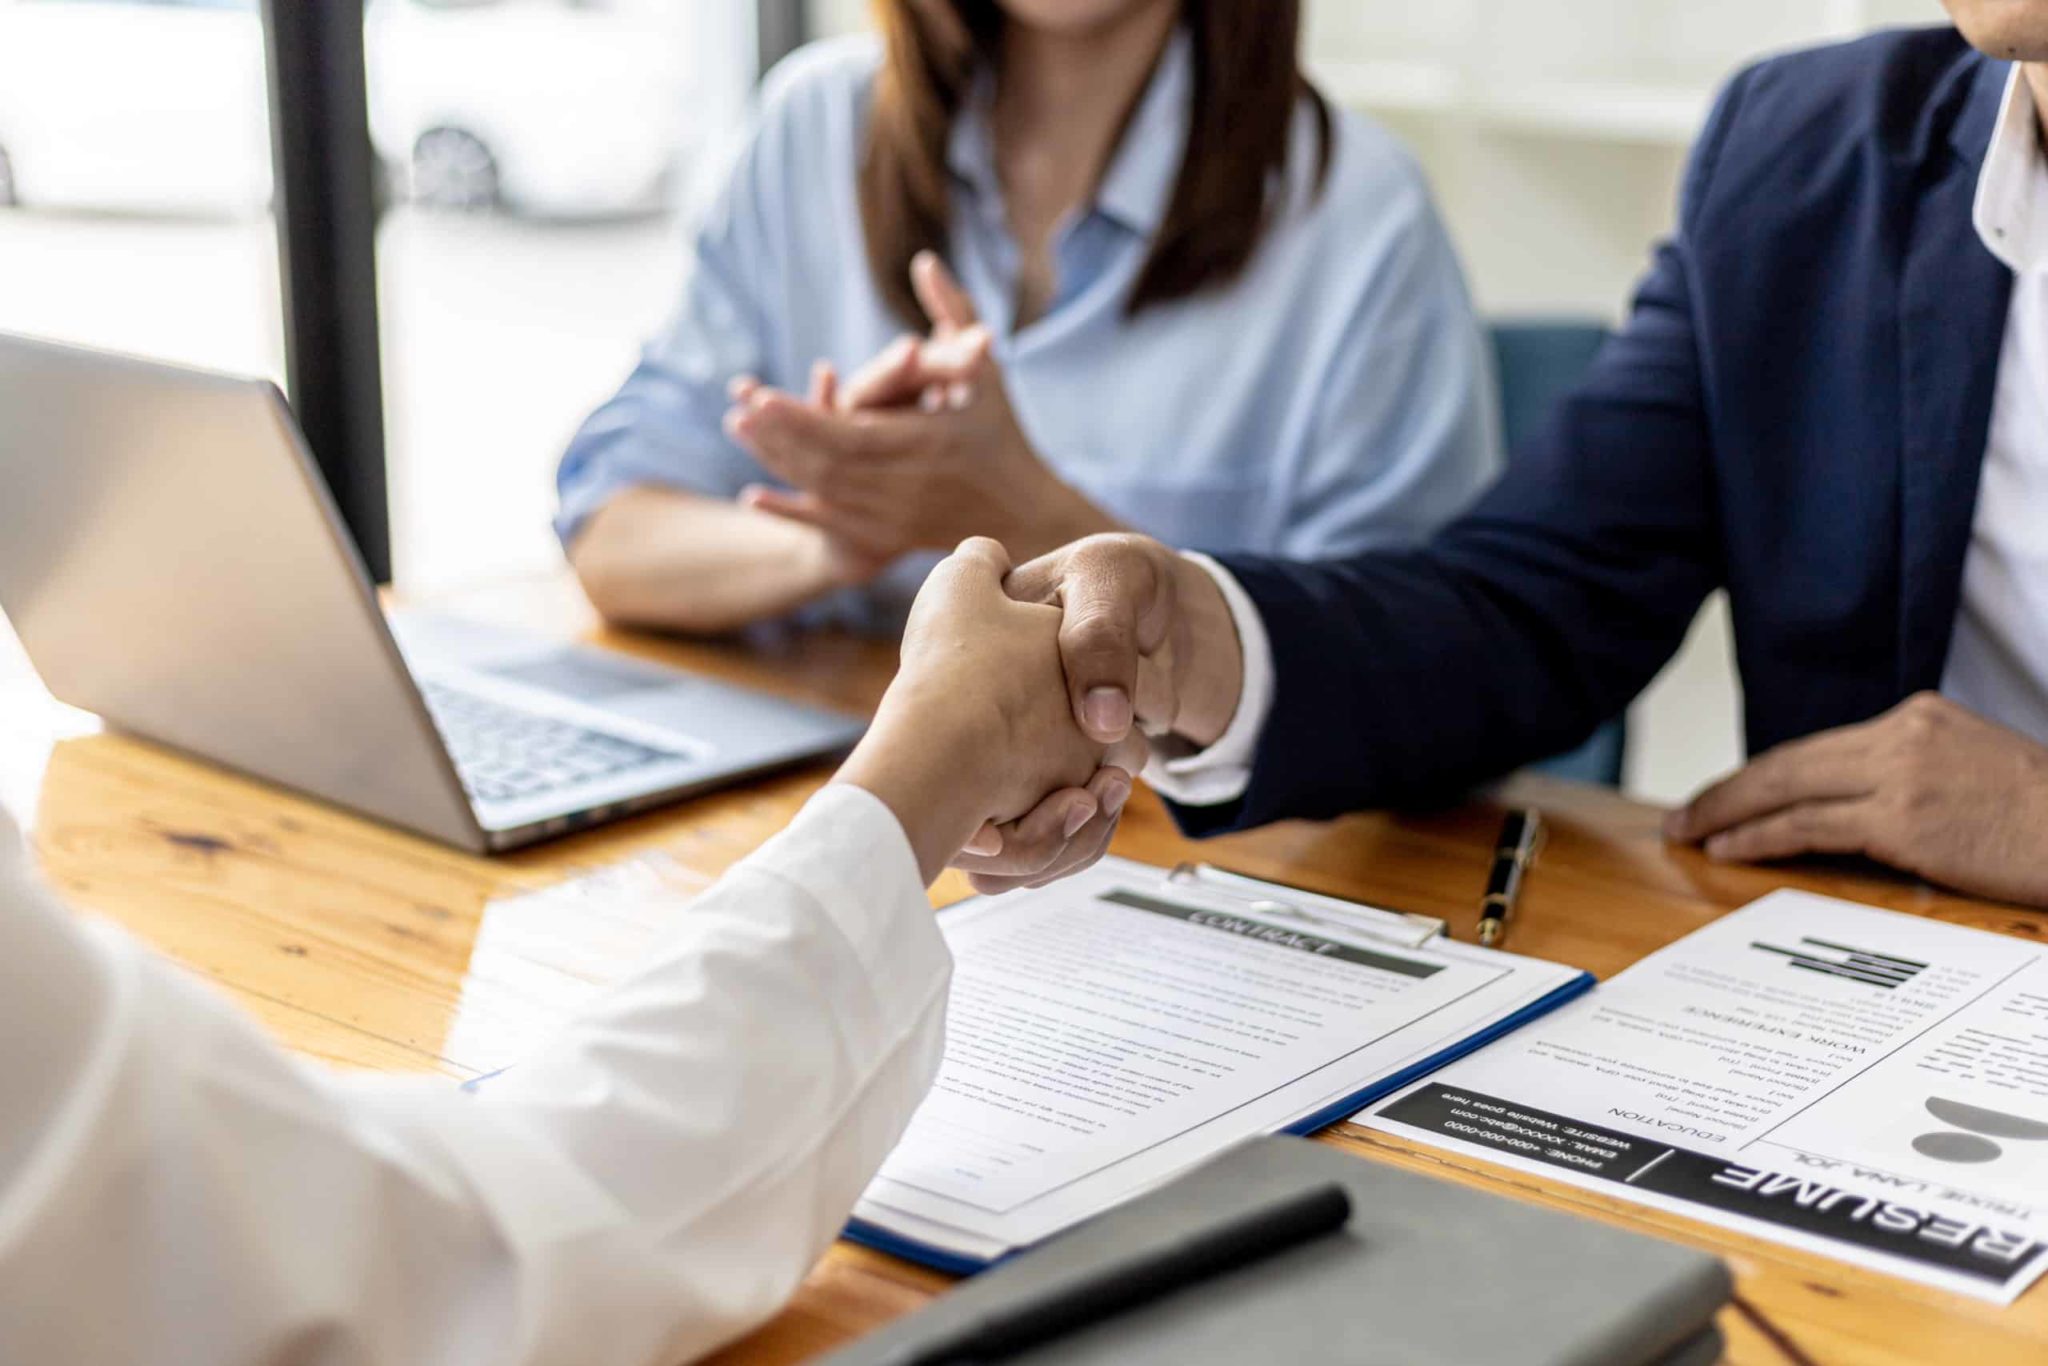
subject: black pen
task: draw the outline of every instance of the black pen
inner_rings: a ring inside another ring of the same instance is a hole
[[[1491,947],[1500,939],[1519,896],[1523,877],[1539,846],[1543,829],[1540,813],[1532,809],[1513,809],[1505,818],[1497,840],[1486,890],[1481,902],[1478,936],[1481,946]]]
[[[1350,1200],[1342,1185],[1327,1183],[1288,1195],[1182,1239],[1136,1253],[1081,1280],[1053,1284],[1032,1297],[975,1319],[933,1341],[906,1346],[885,1358],[885,1366],[961,1366],[1013,1356],[1158,1297],[1339,1230],[1349,1220]]]

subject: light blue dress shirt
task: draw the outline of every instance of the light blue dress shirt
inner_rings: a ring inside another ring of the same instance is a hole
[[[1116,518],[1178,547],[1316,558],[1414,542],[1464,508],[1498,470],[1500,458],[1489,363],[1459,266],[1415,162],[1390,134],[1356,113],[1337,112],[1329,176],[1316,194],[1313,116],[1304,104],[1294,126],[1287,180],[1272,223],[1245,270],[1231,283],[1127,317],[1125,303],[1165,213],[1183,154],[1192,89],[1191,44],[1179,34],[1161,60],[1091,204],[1055,228],[1056,296],[1043,317],[1013,329],[1018,250],[1008,230],[982,102],[962,110],[948,152],[957,192],[949,260],[996,339],[994,349],[1025,435],[1058,475]],[[727,499],[770,476],[721,430],[728,380],[745,372],[800,393],[817,358],[851,372],[904,331],[869,276],[855,177],[879,47],[866,36],[816,44],[788,58],[767,80],[756,130],[696,231],[693,267],[676,316],[623,386],[579,431],[560,465],[558,531],[566,542],[605,501],[628,485],[657,484]],[[804,614],[880,630],[895,625],[934,557],[901,560],[865,591],[842,593]]]

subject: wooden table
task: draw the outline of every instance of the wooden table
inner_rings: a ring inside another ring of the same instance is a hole
[[[577,923],[520,925],[521,951],[508,954],[494,941],[491,908],[508,898],[654,850],[671,856],[687,877],[707,882],[781,826],[823,778],[823,769],[791,774],[506,858],[485,860],[436,846],[113,735],[46,699],[0,631],[0,798],[29,829],[45,875],[75,904],[117,919],[236,998],[294,1048],[341,1065],[475,1074],[518,1013],[550,935],[565,948],[577,943]],[[1733,1362],[2048,1362],[2048,1291],[2040,1287],[2004,1310],[1340,1124],[1324,1137],[1364,1159],[1420,1170],[1716,1250],[1736,1268],[1740,1300],[1722,1319]],[[1721,868],[1659,839],[1659,812],[1605,791],[1523,777],[1500,796],[1544,808],[1552,834],[1514,925],[1514,948],[1607,975],[1769,890],[1789,884],[2013,935],[2042,938],[2048,918],[1851,870]],[[1427,816],[1364,815],[1326,824],[1289,824],[1194,846],[1178,836],[1158,802],[1141,790],[1128,811],[1115,851],[1160,865],[1196,857],[1337,894],[1443,916],[1467,938],[1500,808],[1486,802]],[[876,643],[826,636],[732,646],[693,645],[604,632],[569,586],[552,580],[467,595],[449,605],[475,614],[590,637],[606,645],[806,698],[866,709],[886,686],[894,652]],[[802,1361],[919,1304],[945,1285],[943,1277],[843,1244],[820,1264],[788,1312],[719,1360],[750,1363]],[[966,891],[950,880],[939,889],[944,900]]]

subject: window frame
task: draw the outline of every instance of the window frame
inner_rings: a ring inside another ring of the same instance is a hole
[[[369,575],[379,585],[391,580],[391,543],[375,243],[382,179],[369,134],[363,0],[262,0],[286,353],[286,388],[299,425]],[[756,0],[756,77],[808,38],[808,14],[804,0]]]

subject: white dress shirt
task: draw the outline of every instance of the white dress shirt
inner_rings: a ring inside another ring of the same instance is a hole
[[[1213,578],[1227,603],[1238,636],[1244,668],[1238,705],[1224,733],[1210,746],[1193,754],[1173,755],[1156,740],[1143,777],[1161,794],[1186,806],[1218,805],[1237,799],[1247,789],[1259,739],[1272,704],[1274,669],[1269,638],[1258,609],[1233,575],[1206,554],[1183,552]]]
[[[676,913],[674,930],[643,971],[611,991],[535,1055],[473,1096],[443,1078],[337,1074],[288,1055],[221,997],[112,927],[79,921],[32,887],[18,866],[12,829],[0,829],[0,1353],[4,1362],[424,1366],[446,1363],[666,1363],[703,1354],[772,1314],[824,1250],[926,1091],[938,1065],[949,963],[906,839],[887,807],[866,792],[838,784],[817,795],[789,829]]]
[[[2008,82],[2002,112],[1978,184],[1974,220],[1988,248],[2017,273],[2004,336],[1981,488],[1964,573],[1961,605],[1940,691],[1988,718],[2048,744],[2048,166],[2031,89],[2017,65]],[[1143,777],[1162,794],[1185,805],[1216,805],[1244,794],[1273,695],[1273,656],[1258,609],[1227,570],[1204,556],[1191,556],[1217,581],[1229,605],[1242,648],[1244,679],[1239,706],[1225,734],[1208,749],[1176,758],[1156,747]]]
[[[1978,185],[1973,223],[1988,249],[2016,272],[1997,375],[1988,443],[1963,580],[1961,605],[1940,691],[1967,708],[2048,744],[2048,162],[2031,87],[2015,65]]]

